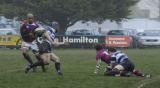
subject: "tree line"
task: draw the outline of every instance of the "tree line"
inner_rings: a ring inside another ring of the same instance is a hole
[[[76,22],[81,20],[82,21],[92,21],[100,23],[107,19],[114,21],[120,22],[122,19],[126,18],[130,15],[131,11],[130,7],[134,6],[138,1],[139,0],[0,0],[0,14],[10,18],[14,17],[18,17],[20,19],[25,19],[26,14],[29,13],[33,13],[38,20],[43,22],[45,23],[49,23],[53,21],[57,21],[60,25],[61,33],[64,33],[68,27],[72,25]]]

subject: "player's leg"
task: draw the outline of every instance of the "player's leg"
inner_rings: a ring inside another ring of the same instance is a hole
[[[39,49],[37,43],[34,41],[33,40],[31,48],[33,53],[35,56],[38,62],[39,60],[41,63],[41,58],[42,60],[41,56],[38,51],[39,51]],[[45,66],[43,64],[41,67],[43,72],[46,72]]]
[[[139,77],[148,77],[148,75],[147,75],[139,71],[139,70],[136,70],[134,64],[131,61],[127,61],[126,63],[122,64],[126,70],[129,72],[132,72],[133,75],[135,75],[135,76],[139,76]],[[150,75],[149,76],[150,76]]]
[[[134,75],[139,77],[143,77],[150,78],[151,76],[152,75],[143,73],[136,69],[134,69],[133,72]]]
[[[44,65],[48,65],[50,61],[51,57],[51,53],[45,53],[41,55],[41,57],[43,60]]]
[[[33,64],[33,62],[31,58],[32,57],[30,57],[28,52],[30,47],[28,43],[24,42],[23,41],[21,47],[22,53],[23,55],[26,60],[31,64]]]
[[[55,62],[55,66],[56,70],[60,76],[61,74],[62,76],[61,66],[60,62],[60,58],[52,52],[51,55],[51,60]]]
[[[134,69],[133,73],[135,76],[144,77],[145,75],[141,72],[138,70]]]
[[[131,76],[135,66],[134,65],[130,60],[127,60],[123,62],[120,64],[124,67],[124,71],[121,72],[121,76],[126,76],[127,77]]]
[[[119,73],[120,75],[120,71],[118,69],[114,69],[112,70],[107,71],[103,74],[106,76],[120,76]]]
[[[27,65],[29,66],[27,67],[25,72],[28,73],[29,70],[35,67],[40,66],[48,65],[50,60],[50,54],[49,53],[45,53],[41,55],[40,56],[41,59],[31,65]]]
[[[109,76],[121,76],[121,72],[124,71],[124,67],[122,65],[118,64],[111,70],[106,71],[104,75]]]
[[[42,66],[44,64],[43,61],[44,60],[40,60],[30,65],[28,65],[25,71],[27,73],[29,73],[27,72],[33,68],[34,68],[38,66]]]
[[[35,56],[37,60],[37,61],[41,61],[41,59],[42,59],[40,55],[38,54],[39,55],[35,55]],[[45,72],[46,72],[46,70],[45,65],[41,65],[42,71]]]

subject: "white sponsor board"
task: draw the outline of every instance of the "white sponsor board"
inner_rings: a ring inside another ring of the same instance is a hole
[[[98,38],[92,37],[80,36],[82,37],[66,37],[68,36],[60,38],[55,38],[55,42],[62,42],[75,43],[98,43],[98,41],[99,43]]]

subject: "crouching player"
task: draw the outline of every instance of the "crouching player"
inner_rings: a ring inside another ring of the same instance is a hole
[[[94,72],[96,74],[99,72],[101,64],[102,61],[106,63],[108,66],[110,63],[110,59],[109,61],[110,57],[110,56],[107,49],[104,49],[103,45],[101,44],[97,44],[95,47],[97,53],[96,58],[96,68]]]
[[[54,39],[52,32],[53,34],[53,30],[52,29],[48,30],[41,28],[37,28],[35,32],[36,40],[38,48],[38,50],[34,50],[34,53],[39,56],[40,56],[41,60],[36,62],[37,63],[31,64],[33,65],[28,65],[28,67],[26,69],[26,73],[32,68],[36,67],[37,66],[48,65],[50,61],[51,60],[55,62],[55,66],[56,70],[57,71],[59,75],[63,75],[60,67],[60,61],[59,57],[55,55],[52,51],[52,45],[59,46],[59,45],[63,45],[65,43],[56,43],[52,40]]]
[[[118,51],[114,48],[110,48],[106,49],[103,48],[103,45],[99,44],[98,43],[95,47],[96,51],[97,51],[96,60],[97,61],[96,68],[94,72],[96,74],[97,74],[100,68],[100,64],[102,61],[106,63],[107,64],[107,68],[104,74],[104,75],[111,76],[126,76],[128,77],[132,75],[133,74],[137,76],[144,77],[150,77],[150,75],[146,75],[142,73],[137,70],[134,69],[134,64],[129,60],[127,55],[126,55],[120,51]]]
[[[106,71],[105,75],[114,76],[121,76],[128,77],[132,75],[138,76],[141,77],[147,77],[147,78],[151,76],[148,74],[141,73],[140,71],[136,70],[135,71],[135,67],[133,63],[134,62],[131,62],[127,55],[124,53],[120,51],[118,51],[114,48],[108,48],[108,52],[109,52],[111,56],[110,57],[110,67],[109,67],[111,70]]]

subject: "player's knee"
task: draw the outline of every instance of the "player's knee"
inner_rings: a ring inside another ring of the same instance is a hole
[[[58,58],[53,58],[50,60],[56,63],[60,63],[60,59]]]
[[[25,56],[28,56],[30,54],[27,52],[23,52],[21,53]]]
[[[46,66],[47,65],[49,64],[49,60],[43,60],[43,62]]]
[[[28,49],[24,48],[21,49],[22,53],[28,53]]]
[[[43,54],[42,56],[41,54],[41,59],[43,59],[44,64],[48,64],[50,61],[50,55],[48,54]]]
[[[52,53],[51,52],[51,57],[52,55],[51,60],[55,62],[60,63],[60,58],[54,54]]]
[[[60,63],[60,58],[56,58],[55,62],[58,63]]]

